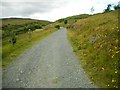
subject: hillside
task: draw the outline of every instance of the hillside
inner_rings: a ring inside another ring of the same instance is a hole
[[[77,19],[77,21],[75,23],[74,20],[76,19],[71,20],[74,22],[68,21],[68,22],[66,26],[68,28],[69,34],[68,32],[68,37],[74,49],[74,51],[79,58],[80,62],[88,74],[88,75],[98,86],[103,87],[108,87],[116,88],[119,86],[118,83],[118,62],[120,55],[120,49],[118,46],[118,34],[119,30],[118,25],[118,11],[110,11],[112,12],[98,14],[91,16],[87,18],[81,19]]]
[[[40,23],[44,25],[49,23],[49,21],[41,20],[32,19],[28,18],[5,18],[1,19],[2,21],[2,26],[9,25],[9,24],[12,25],[22,25],[32,23]]]
[[[53,27],[55,26],[48,21],[38,20],[22,18],[5,18],[1,20],[2,24],[2,30],[0,30],[2,33],[2,65],[3,69],[5,67],[10,63],[18,56],[22,53],[27,49],[38,42],[39,41],[57,30],[57,29]]]
[[[42,27],[47,25],[51,22],[48,21],[40,20],[31,19],[27,18],[3,18],[0,22],[1,24],[2,22],[1,26],[2,24],[1,28],[2,26],[2,32],[3,30],[2,35],[3,38],[9,36],[12,30],[15,34],[17,34],[24,33],[28,31],[28,29],[34,30],[37,29],[42,28]]]
[[[79,19],[81,19],[86,18],[92,16],[88,14],[80,14],[81,15],[68,16],[70,17],[63,18],[56,21],[58,23],[64,23],[65,19],[66,20],[70,22],[75,22]]]

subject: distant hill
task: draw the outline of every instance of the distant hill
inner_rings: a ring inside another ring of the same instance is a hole
[[[72,16],[65,18],[68,19],[81,19],[86,18],[92,15],[86,14],[81,14],[79,15]]]
[[[39,20],[27,18],[2,18],[0,22],[2,21],[2,26],[9,25],[22,25],[30,23],[37,23],[37,22],[42,24],[43,25],[49,24],[51,22],[43,20]]]
[[[0,21],[0,28],[1,28],[3,32],[2,31],[2,36],[5,37],[10,35],[11,31],[14,31],[15,35],[16,34],[24,33],[28,31],[28,29],[35,30],[36,29],[40,29],[45,26],[51,23],[51,22],[43,20],[39,20],[27,18],[2,18]]]
[[[79,14],[81,15],[77,15],[71,16],[57,20],[58,21],[55,21],[60,23],[65,21],[63,20],[65,20],[72,21],[70,20],[74,21],[72,20],[76,21],[75,20],[87,18],[91,16],[92,15],[86,14]]]

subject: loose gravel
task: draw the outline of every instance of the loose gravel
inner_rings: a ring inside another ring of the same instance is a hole
[[[2,78],[3,80],[2,84],[3,88],[94,88],[96,87],[93,83],[87,76],[85,72],[82,68],[78,60],[75,55],[71,46],[68,40],[67,39],[67,31],[65,28],[61,28],[61,29],[42,40],[32,47],[28,49],[23,53],[21,55],[17,57],[15,61],[9,64],[9,65],[3,72]]]

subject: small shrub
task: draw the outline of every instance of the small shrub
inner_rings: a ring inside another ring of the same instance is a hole
[[[66,20],[65,19],[64,24],[67,24],[69,22]]]
[[[60,29],[60,25],[55,25],[55,28]]]

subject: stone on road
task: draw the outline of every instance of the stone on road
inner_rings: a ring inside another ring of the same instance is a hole
[[[77,59],[69,42],[67,39],[67,30],[63,28],[61,28],[61,29],[39,42],[37,44],[30,48],[25,51],[24,53],[17,57],[15,61],[9,64],[9,65],[3,72],[3,80],[2,85],[3,83],[3,88],[94,88],[96,87],[89,79],[84,71],[81,66],[78,59]]]

